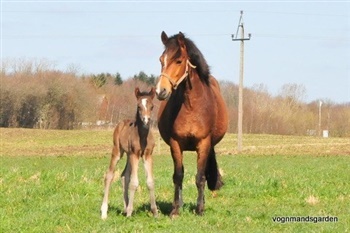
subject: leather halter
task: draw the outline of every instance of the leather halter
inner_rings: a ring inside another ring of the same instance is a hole
[[[161,73],[160,77],[164,76],[165,77],[168,79],[171,84],[173,89],[176,90],[179,84],[187,77],[188,77],[189,69],[189,65],[192,68],[196,68],[195,64],[194,66],[187,58],[186,65],[186,69],[184,73],[181,77],[182,78],[178,79],[175,83],[173,80],[169,75],[163,72],[164,73]]]

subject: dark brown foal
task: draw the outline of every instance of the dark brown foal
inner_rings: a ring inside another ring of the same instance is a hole
[[[105,177],[104,197],[101,207],[101,218],[106,220],[107,216],[109,191],[114,175],[115,166],[122,157],[125,151],[127,154],[127,162],[123,172],[122,173],[122,181],[124,196],[124,211],[127,217],[132,216],[134,195],[139,184],[138,177],[138,167],[139,159],[143,158],[146,174],[147,184],[150,194],[151,211],[155,217],[157,214],[157,210],[154,191],[154,182],[152,170],[152,152],[155,144],[153,136],[150,130],[150,124],[151,112],[153,108],[153,104],[152,102],[155,95],[154,87],[150,92],[140,92],[139,88],[135,88],[135,95],[137,99],[137,107],[136,118],[134,121],[130,120],[125,120],[116,126],[113,137],[114,146],[112,151],[112,155],[109,167]]]

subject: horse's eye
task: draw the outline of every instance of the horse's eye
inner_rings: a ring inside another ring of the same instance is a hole
[[[181,64],[183,62],[181,60],[177,60],[176,63],[177,64]]]

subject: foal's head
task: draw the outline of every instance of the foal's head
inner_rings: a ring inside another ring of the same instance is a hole
[[[154,105],[153,104],[153,99],[155,95],[155,91],[153,87],[152,88],[149,92],[140,92],[139,87],[135,88],[135,95],[137,99],[137,120],[141,120],[144,126],[149,126],[151,118],[151,113],[153,109]]]

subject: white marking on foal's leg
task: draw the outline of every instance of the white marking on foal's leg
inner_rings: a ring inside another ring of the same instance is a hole
[[[104,191],[104,195],[101,207],[101,217],[102,219],[106,219],[107,218],[108,204],[108,200],[110,188],[112,182],[114,177],[114,173],[115,167],[122,155],[120,152],[120,149],[118,145],[115,145],[113,148],[112,155],[109,168],[106,174],[105,179]]]
[[[154,186],[154,179],[152,169],[152,159],[150,158],[146,159],[148,160],[144,159],[144,166],[146,173],[146,179],[147,185],[150,195],[150,200],[151,210],[153,214],[154,217],[157,217],[158,213],[158,212],[155,199]],[[143,156],[146,157],[148,156]]]
[[[101,219],[103,219],[103,220],[107,218],[108,204],[106,203],[102,203],[101,208]]]
[[[132,154],[128,157],[130,158],[131,174],[129,186],[129,202],[128,204],[126,213],[127,217],[130,217],[133,211],[133,207],[134,195],[137,188],[139,184],[138,177],[138,160],[139,162],[137,155],[133,154]]]

